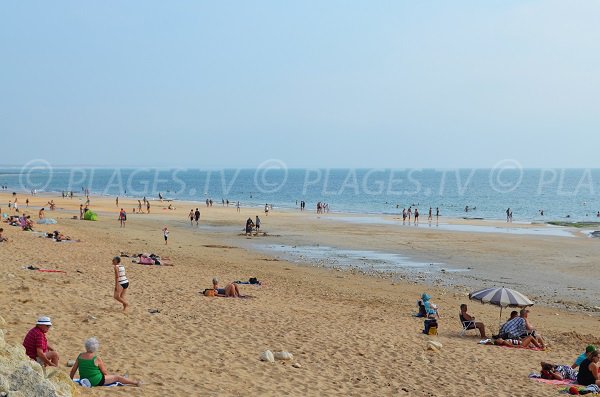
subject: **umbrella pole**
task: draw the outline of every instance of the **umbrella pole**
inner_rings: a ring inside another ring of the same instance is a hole
[[[499,324],[498,335],[500,332],[501,325],[502,319],[502,309],[503,309],[501,305],[500,307],[500,313]]]

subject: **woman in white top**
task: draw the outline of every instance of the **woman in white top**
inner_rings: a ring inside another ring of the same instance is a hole
[[[129,282],[126,276],[125,272],[125,268],[121,261],[120,257],[117,256],[113,258],[112,263],[114,268],[115,276],[115,286],[114,297],[118,302],[122,303],[124,312],[126,311],[129,305],[125,297]]]

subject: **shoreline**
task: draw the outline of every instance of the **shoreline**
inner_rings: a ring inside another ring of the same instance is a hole
[[[548,307],[558,308],[597,315],[600,310],[595,309],[595,296],[589,297],[586,291],[592,288],[572,288],[572,285],[585,285],[587,280],[571,277],[572,282],[560,289],[548,289],[548,279],[541,281],[532,273],[523,281],[496,270],[500,262],[493,262],[488,266],[479,267],[469,258],[458,260],[421,250],[408,249],[387,244],[380,247],[370,247],[365,239],[352,241],[352,244],[345,244],[339,228],[358,228],[382,234],[405,234],[409,236],[430,233],[444,235],[447,240],[460,239],[466,236],[474,241],[485,238],[517,238],[572,240],[586,239],[593,245],[593,238],[583,235],[592,231],[561,226],[543,225],[521,222],[507,224],[503,221],[489,220],[471,220],[452,218],[443,218],[443,222],[433,225],[427,221],[414,225],[403,225],[401,219],[391,216],[339,213],[318,214],[308,211],[276,210],[267,218],[262,212],[258,212],[264,222],[275,217],[283,217],[288,221],[280,225],[282,233],[267,236],[269,245],[277,244],[300,250],[322,246],[323,240],[329,239],[327,246],[332,256],[339,262],[339,252],[350,254],[368,251],[367,256],[400,256],[405,258],[405,264],[395,264],[387,260],[372,261],[365,265],[355,261],[353,266],[343,266],[349,270],[394,280],[404,280],[430,286],[441,286],[463,292],[475,289],[479,286],[490,286],[499,284],[529,290],[533,300]],[[242,223],[223,222],[205,215],[215,213],[230,214],[237,209],[216,205],[201,208],[202,231],[216,233],[232,244],[280,259],[305,265],[331,267],[331,262],[320,260],[318,256],[305,255],[300,260],[292,255],[284,255],[276,249],[266,249],[258,244],[247,244],[243,241],[236,241],[243,227]],[[198,205],[193,202],[178,202],[174,210],[168,210],[166,206],[172,202],[152,200],[151,215],[170,218],[164,222],[170,226],[179,227],[187,223],[187,207]],[[310,237],[310,233],[290,238],[289,234],[293,231],[293,223],[299,220],[315,224],[326,222],[333,231],[331,240],[327,232]],[[96,201],[101,205],[95,211],[101,216],[116,216],[118,208],[110,203],[115,197],[90,196],[92,211]],[[56,209],[76,216],[81,199],[59,198],[64,206]],[[137,200],[121,199],[119,207],[134,204]],[[383,272],[373,271],[372,266],[388,265]],[[36,195],[36,200],[54,199],[49,195]],[[241,207],[241,213],[257,212],[248,207]],[[130,220],[136,220],[141,214],[128,213]],[[409,262],[422,264],[418,266],[405,265]],[[46,210],[46,217],[51,217],[52,211]],[[1,193],[0,198],[6,201],[5,193]],[[40,206],[31,206],[33,211]]]

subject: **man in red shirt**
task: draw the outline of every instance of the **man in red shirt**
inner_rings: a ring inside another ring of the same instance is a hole
[[[59,356],[57,352],[49,346],[45,335],[52,325],[50,317],[38,317],[35,327],[28,332],[23,342],[27,356],[44,366],[58,366]]]

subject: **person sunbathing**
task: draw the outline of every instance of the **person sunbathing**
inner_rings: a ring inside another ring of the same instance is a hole
[[[567,365],[558,365],[545,362],[540,362],[541,368],[541,376],[543,379],[556,380],[570,380],[577,381],[577,373],[574,369]]]
[[[239,291],[238,285],[234,283],[230,283],[225,286],[225,288],[219,288],[219,282],[217,278],[213,278],[212,282],[213,284],[213,289],[215,292],[215,296],[230,297],[242,297]]]
[[[96,355],[96,353],[99,347],[99,343],[95,336],[86,340],[84,344],[86,351],[79,354],[70,372],[70,378],[73,379],[78,369],[81,380],[86,379],[91,383],[91,387],[107,385],[112,383],[119,382],[125,385],[132,385],[141,386],[141,382],[118,375],[113,375],[109,374],[104,363],[101,358]]]
[[[485,329],[485,325],[481,322],[475,322],[475,317],[467,313],[467,304],[460,304],[460,319],[462,323],[468,323],[467,329],[472,329],[476,328],[479,330],[481,338],[486,338]]]
[[[526,348],[530,348],[533,344],[533,347],[540,348],[544,348],[537,341],[533,336],[528,336],[523,338],[505,338],[499,337],[494,340],[494,344],[501,346],[517,347]]]

